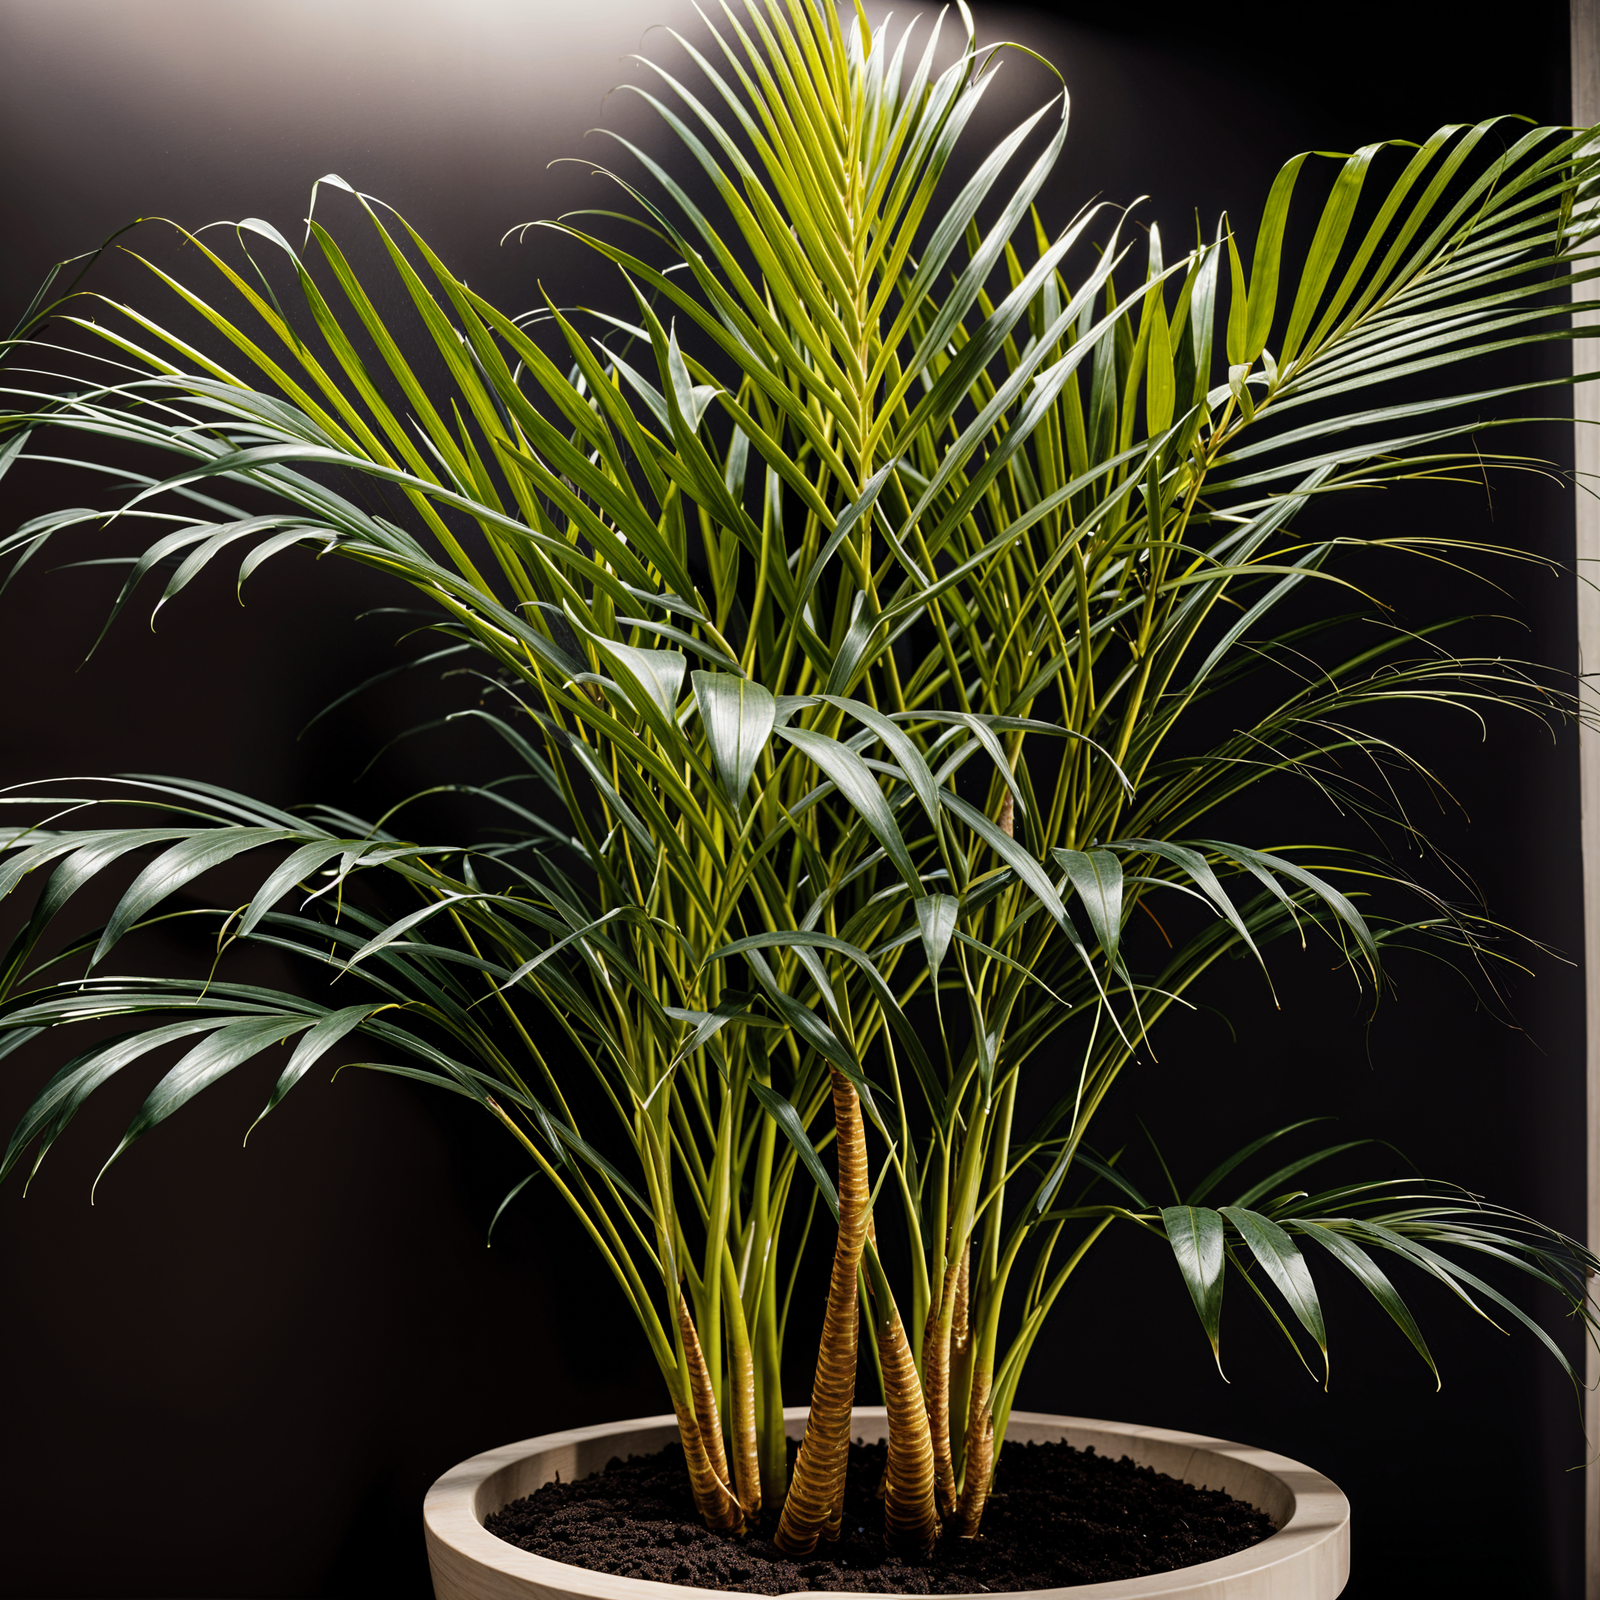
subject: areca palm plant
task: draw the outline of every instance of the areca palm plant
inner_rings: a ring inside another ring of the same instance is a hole
[[[1301,251],[1284,246],[1306,156],[1281,169],[1247,250],[1226,223],[1183,250],[1104,205],[1057,224],[1035,204],[1068,134],[1064,89],[974,162],[955,155],[995,76],[995,51],[840,19],[816,0],[747,0],[641,86],[682,160],[626,145],[628,212],[550,224],[549,246],[590,251],[617,293],[604,307],[511,314],[479,296],[395,213],[334,177],[322,180],[302,247],[258,218],[238,224],[238,252],[195,235],[182,279],[153,264],[150,303],[49,301],[9,344],[1,470],[68,446],[122,483],[113,525],[134,541],[117,611],[155,586],[164,605],[214,562],[238,562],[239,582],[290,547],[362,563],[421,597],[444,654],[475,670],[482,696],[459,712],[501,741],[508,769],[474,791],[504,826],[476,841],[425,841],[332,808],[290,813],[193,780],[141,777],[7,794],[0,895],[43,883],[4,960],[0,1052],[85,1021],[118,1025],[60,1065],[12,1134],[0,1172],[40,1160],[90,1094],[128,1066],[177,1048],[111,1159],[213,1082],[288,1045],[263,1116],[334,1049],[481,1104],[599,1251],[661,1369],[702,1517],[730,1531],[778,1509],[777,1543],[795,1554],[838,1532],[852,1405],[867,1371],[889,1410],[886,1537],[910,1556],[978,1530],[1024,1364],[1081,1260],[1101,1238],[1140,1230],[1166,1239],[1214,1351],[1229,1274],[1253,1289],[1296,1349],[1328,1350],[1310,1259],[1354,1275],[1432,1368],[1428,1344],[1381,1261],[1407,1266],[1550,1337],[1461,1257],[1514,1263],[1586,1316],[1587,1251],[1532,1221],[1430,1184],[1309,1177],[1347,1145],[1286,1159],[1249,1184],[1237,1175],[1284,1133],[1226,1154],[1194,1190],[1155,1203],[1091,1137],[1101,1103],[1221,957],[1321,937],[1377,992],[1390,946],[1425,939],[1482,955],[1477,926],[1379,859],[1279,838],[1230,843],[1209,819],[1257,783],[1313,795],[1342,755],[1389,753],[1373,708],[1481,703],[1568,714],[1536,675],[1396,631],[1341,655],[1361,595],[1337,571],[1368,540],[1301,530],[1341,491],[1485,460],[1468,434],[1517,410],[1518,389],[1457,382],[1457,363],[1520,341],[1561,338],[1585,264],[1586,134],[1496,122],[1447,128],[1401,155],[1375,144],[1342,161]],[[242,856],[266,863],[248,900],[213,914],[219,945],[268,944],[339,982],[288,993],[228,979],[116,976],[107,963],[196,878]],[[791,1473],[783,1437],[782,1346],[807,1250],[832,1251],[808,1424]],[[76,507],[33,520],[2,541],[14,571],[108,515]],[[122,891],[103,926],[54,938],[80,890],[113,874]],[[1285,695],[1267,668],[1289,657],[1316,662]]]

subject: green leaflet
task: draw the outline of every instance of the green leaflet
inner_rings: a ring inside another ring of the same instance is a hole
[[[496,1209],[488,1227],[485,1240],[486,1246],[492,1245],[493,1232],[501,1217],[514,1199],[532,1182],[542,1174],[536,1169],[520,1180],[509,1190]]]
[[[1146,361],[1146,428],[1152,434],[1164,433],[1172,424],[1176,400],[1175,373],[1170,329],[1161,295],[1159,291],[1151,294],[1146,301],[1150,330]]]
[[[856,530],[861,519],[870,517],[871,510],[892,469],[886,465],[873,475],[858,498],[849,505],[837,518],[827,540],[805,573],[796,598],[796,607],[804,609],[831,559],[840,547]]]
[[[241,1064],[311,1026],[311,1019],[279,1016],[226,1022],[186,1052],[149,1094],[96,1179],[96,1185],[107,1169],[136,1139],[168,1117],[190,1099]]]
[[[141,872],[114,909],[90,964],[98,963],[127,930],[169,895],[204,872],[258,846],[291,841],[299,836],[286,830],[233,828],[220,830],[176,842]]]
[[[1319,300],[1340,253],[1371,163],[1382,146],[1370,144],[1349,157],[1340,173],[1321,216],[1308,255],[1305,269],[1299,284],[1283,344],[1282,362],[1290,362],[1299,352]]]
[[[1123,884],[1121,864],[1115,855],[1105,850],[1082,852],[1057,847],[1051,853],[1067,875],[1082,904],[1108,963],[1115,966],[1121,935]]]
[[[298,847],[262,882],[248,906],[240,924],[240,934],[245,937],[252,933],[264,917],[288,891],[319,870],[335,857],[361,848],[361,841],[326,838],[311,841]]]
[[[1082,953],[1082,947],[1071,930],[1070,923],[1059,895],[1041,865],[1019,844],[973,806],[946,790],[940,790],[940,801],[949,810],[967,824],[1018,876],[1058,925],[1067,931],[1076,948]],[[1087,965],[1088,957],[1084,951],[1083,958]]]
[[[257,1118],[257,1123],[273,1110],[319,1059],[350,1033],[356,1030],[378,1013],[390,1007],[383,1005],[357,1005],[343,1008],[321,1017],[301,1037],[274,1087],[269,1101]]]
[[[1381,958],[1376,941],[1365,920],[1349,899],[1319,876],[1280,856],[1218,841],[1201,840],[1197,842],[1239,862],[1283,899],[1282,894],[1271,881],[1271,874],[1277,872],[1309,887],[1353,934],[1375,977],[1380,968]]]
[[[629,702],[668,748],[675,742],[677,701],[687,664],[686,658],[681,652],[639,648],[590,634],[591,641],[619,679]]]
[[[1173,1206],[1161,1208],[1160,1216],[1179,1268],[1213,1352],[1220,1373],[1220,1321],[1225,1269],[1225,1227],[1222,1215],[1207,1207]]]
[[[1421,1332],[1412,1315],[1388,1278],[1365,1251],[1342,1234],[1324,1223],[1295,1217],[1291,1222],[1303,1231],[1304,1235],[1320,1245],[1363,1284],[1402,1331],[1435,1376],[1437,1385],[1443,1384],[1439,1372]]]
[[[818,698],[855,718],[881,740],[900,768],[917,797],[930,824],[937,832],[941,827],[938,783],[916,743],[901,727],[877,710],[859,701],[831,694],[824,694]]]
[[[34,1138],[41,1140],[34,1168],[87,1097],[120,1070],[160,1046],[246,1018],[204,1017],[187,1019],[142,1032],[124,1034],[71,1058],[49,1081],[25,1111],[9,1141],[0,1164],[0,1178],[10,1172]],[[17,1029],[24,1036],[37,1036],[43,1027]]]
[[[691,676],[693,690],[717,775],[730,805],[740,808],[756,764],[775,726],[776,703],[768,689],[750,680],[730,674],[695,671]]]
[[[1135,838],[1115,842],[1114,848],[1136,851],[1146,851],[1177,866],[1211,902],[1256,958],[1265,973],[1265,963],[1233,901],[1221,884],[1214,871],[1199,851],[1185,844],[1162,840]]]
[[[1283,238],[1293,189],[1306,155],[1292,157],[1278,173],[1268,197],[1258,233],[1250,277],[1248,315],[1242,348],[1236,359],[1248,365],[1260,358],[1269,338],[1276,306]]]
[[[1223,1206],[1219,1211],[1239,1232],[1247,1247],[1288,1304],[1297,1319],[1315,1341],[1324,1358],[1325,1370],[1328,1357],[1327,1337],[1320,1305],[1308,1268],[1301,1253],[1289,1235],[1271,1220],[1241,1206]]]
[[[810,729],[785,726],[777,728],[778,735],[795,747],[830,780],[883,848],[914,894],[922,893],[922,882],[899,827],[875,778],[857,754],[839,741]]]
[[[936,977],[951,942],[960,908],[958,897],[942,894],[918,897],[914,902],[922,942],[930,973]]]

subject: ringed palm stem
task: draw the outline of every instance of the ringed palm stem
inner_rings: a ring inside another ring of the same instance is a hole
[[[951,1348],[947,1418],[951,1446],[952,1498],[957,1504],[965,1457],[965,1422],[970,1410],[973,1369],[972,1365],[973,1343],[970,1336],[969,1311],[969,1287],[971,1248],[970,1239],[960,1254],[951,1329]]]
[[[958,1497],[951,1437],[951,1365],[954,1317],[962,1257],[952,1261],[947,1269],[939,1298],[927,1321],[923,1340],[921,1368],[935,1473],[935,1496],[940,1517],[950,1517],[955,1511]]]
[[[755,1522],[763,1503],[759,1453],[758,1415],[755,1358],[730,1249],[723,1242],[723,1304],[728,1323],[728,1398],[729,1428],[733,1450],[733,1486],[747,1522]]]
[[[953,1530],[959,1537],[974,1538],[978,1533],[992,1481],[995,1450],[995,1431],[991,1403],[993,1371],[989,1364],[976,1364],[971,1379],[963,1453],[963,1480]]]
[[[793,1557],[811,1553],[820,1537],[837,1538],[855,1392],[859,1319],[859,1270],[869,1222],[869,1187],[864,1125],[858,1092],[838,1068],[830,1068],[836,1132],[838,1219],[837,1237],[809,1414],[774,1542]]]
[[[885,1538],[890,1547],[909,1560],[924,1561],[931,1553],[939,1537],[940,1521],[936,1497],[936,1463],[927,1402],[895,1300],[874,1245],[870,1240],[865,1251],[870,1314],[876,1337],[888,1425],[888,1443],[885,1479]]]
[[[720,1419],[711,1377],[686,1296],[679,1292],[678,1321],[693,1408],[694,1442],[684,1441],[697,1507],[711,1527],[728,1532],[743,1524],[744,1511],[732,1492]],[[685,1419],[680,1415],[680,1435]]]

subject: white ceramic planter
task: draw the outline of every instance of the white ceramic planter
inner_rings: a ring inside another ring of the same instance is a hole
[[[1335,1600],[1349,1574],[1349,1502],[1331,1480],[1287,1458],[1218,1439],[1157,1428],[1035,1413],[1012,1412],[1007,1440],[1060,1440],[1116,1458],[1124,1456],[1180,1479],[1224,1491],[1267,1512],[1279,1530],[1247,1551],[1169,1573],[1061,1589],[1026,1591],[1035,1600]],[[723,1592],[587,1571],[520,1550],[486,1531],[483,1518],[555,1478],[574,1481],[602,1468],[611,1458],[653,1452],[677,1436],[675,1418],[665,1415],[548,1434],[481,1454],[448,1471],[429,1489],[424,1508],[425,1534],[436,1600],[710,1600]],[[874,1441],[887,1436],[884,1408],[867,1406],[854,1412],[854,1437]],[[791,1408],[784,1413],[791,1438],[803,1431],[806,1408]]]

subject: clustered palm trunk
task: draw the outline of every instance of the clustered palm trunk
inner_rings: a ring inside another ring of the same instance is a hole
[[[1406,874],[1332,848],[1228,843],[1207,819],[1256,781],[1302,779],[1352,800],[1337,763],[1391,751],[1364,713],[1393,704],[1573,711],[1532,669],[1303,609],[1352,540],[1316,532],[1315,510],[1345,489],[1483,464],[1475,438],[1518,389],[1370,395],[1520,339],[1567,338],[1560,297],[1588,277],[1589,136],[1561,129],[1446,128],[1404,156],[1371,146],[1342,163],[1296,276],[1284,260],[1285,222],[1305,157],[1285,165],[1267,200],[1248,269],[1229,225],[1170,264],[1153,224],[1141,259],[1095,207],[1052,235],[1035,205],[1067,134],[1064,91],[954,181],[949,161],[997,70],[969,29],[953,63],[816,0],[752,0],[688,53],[696,89],[657,65],[657,110],[716,192],[720,224],[644,149],[641,245],[557,227],[615,275],[622,311],[510,316],[467,287],[411,229],[339,180],[423,341],[419,363],[323,219],[300,250],[264,221],[239,224],[245,266],[190,234],[180,269],[153,268],[197,330],[138,307],[51,302],[9,345],[0,474],[31,459],[33,433],[137,445],[166,466],[119,476],[118,530],[150,529],[112,614],[156,571],[167,602],[224,553],[244,551],[239,580],[288,551],[353,560],[422,597],[445,643],[423,659],[476,668],[483,695],[459,719],[500,741],[510,768],[479,784],[443,777],[506,824],[470,847],[424,843],[337,809],[294,814],[194,781],[148,778],[1,795],[0,898],[47,872],[37,905],[0,964],[0,1054],[84,1020],[132,1027],[69,1058],[24,1113],[0,1169],[42,1157],[91,1092],[152,1052],[181,1047],[112,1156],[234,1068],[293,1042],[263,1115],[334,1048],[482,1104],[584,1230],[649,1343],[674,1407],[696,1504],[709,1527],[732,1532],[775,1514],[778,1546],[797,1556],[838,1535],[858,1372],[876,1371],[888,1417],[885,1538],[911,1559],[980,1530],[1019,1382],[1046,1318],[1097,1241],[1138,1230],[1166,1241],[1214,1351],[1229,1272],[1289,1313],[1277,1325],[1309,1368],[1328,1346],[1308,1255],[1351,1271],[1432,1370],[1424,1337],[1377,1258],[1399,1261],[1529,1322],[1441,1246],[1510,1257],[1588,1318],[1587,1251],[1523,1218],[1421,1183],[1307,1182],[1349,1144],[1277,1161],[1298,1123],[1255,1140],[1163,1205],[1087,1141],[1092,1120],[1159,1020],[1219,959],[1320,930],[1376,990],[1388,948],[1427,936],[1485,955],[1474,919],[1432,901],[1416,916]],[[273,860],[246,906],[211,912],[220,946],[258,940],[339,981],[334,1001],[229,980],[107,975],[100,964],[195,878],[255,849]],[[809,1415],[789,1480],[781,1366],[800,1264],[836,1220]],[[42,942],[83,885],[142,860],[104,926],[46,955]],[[0,539],[15,569],[106,513],[72,507]],[[1374,203],[1364,187],[1383,162],[1404,166]],[[38,333],[47,314],[88,350]],[[196,286],[212,270],[233,311]]]
[[[875,1338],[889,1433],[883,1486],[885,1543],[910,1559],[926,1559],[947,1524],[967,1537],[976,1536],[993,1472],[993,1423],[986,1375],[978,1381],[966,1450],[966,1483],[957,1491],[950,1437],[949,1357],[958,1299],[964,1316],[967,1249],[948,1271],[948,1306],[930,1319],[924,1349],[926,1392],[873,1237],[865,1127],[858,1093],[841,1072],[831,1073],[838,1167],[838,1229],[808,1418],[773,1540],[783,1552],[799,1557],[840,1536],[857,1375],[863,1286],[867,1320]],[[678,1422],[697,1506],[708,1526],[727,1532],[753,1524],[761,1509],[759,1482],[741,1474],[739,1490],[731,1489],[716,1403],[686,1300],[679,1299],[682,1333],[694,1378],[694,1411],[679,1408]],[[758,1453],[753,1404],[737,1413],[731,1434],[737,1458],[754,1462]]]

